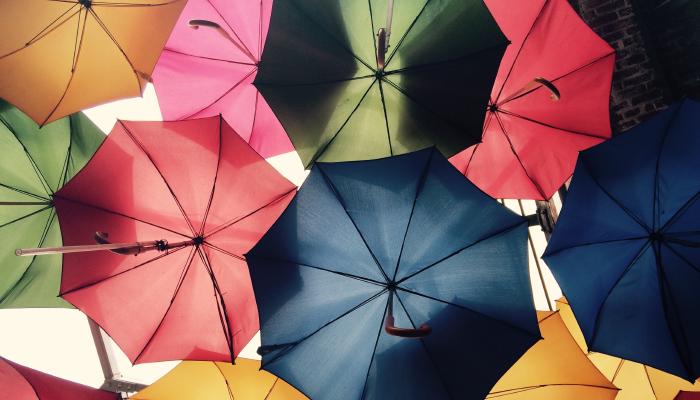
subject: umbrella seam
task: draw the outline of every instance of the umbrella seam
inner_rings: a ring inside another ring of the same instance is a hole
[[[256,127],[258,112],[258,108],[261,94],[256,87],[255,94],[255,99],[253,112],[253,116],[250,128],[250,134],[248,137],[248,142],[252,148],[254,144],[254,136],[257,131],[255,128]]]
[[[223,59],[194,54],[187,53],[182,51],[176,50],[172,48],[165,47],[163,52],[168,52],[183,56],[211,61],[225,62],[231,64],[251,66],[256,66],[256,64],[252,63]]]
[[[479,147],[483,142],[483,138],[485,134],[493,119],[493,113],[489,112],[488,111],[483,125],[481,138],[480,142],[474,145],[474,149],[467,162],[465,166],[464,170],[462,174],[466,177],[468,177],[469,169]],[[492,104],[493,103],[489,98],[489,102]]]
[[[655,167],[654,182],[654,193],[652,211],[652,228],[655,232],[657,225],[657,219],[660,218],[660,210],[658,209],[660,205],[659,192],[659,170],[662,152],[666,142],[667,137],[669,136],[669,132],[674,124],[678,115],[679,111],[682,108],[683,102],[675,108],[666,124],[659,146]]]
[[[9,122],[7,122],[4,116],[0,115],[0,122],[10,131],[17,141],[21,147],[29,162],[36,174],[40,184],[48,196],[50,197],[53,193],[47,180],[43,175],[40,170],[37,164],[24,144],[19,138],[17,133],[14,129]],[[10,188],[12,187],[2,184],[1,185],[6,187]],[[20,191],[23,193],[28,194],[29,192]],[[38,196],[36,195],[32,194],[32,196]],[[19,192],[20,190],[14,189]]]
[[[52,205],[46,205],[45,207],[41,208],[30,213],[17,218],[11,221],[4,223],[0,226],[0,228],[3,228],[11,224],[32,216],[36,214],[40,213],[53,207]]]
[[[499,109],[498,112],[505,114],[528,121],[545,127],[553,129],[562,131],[570,134],[598,139],[602,141],[609,139],[609,137],[603,136],[598,135],[580,131],[577,131],[570,129],[557,126],[530,118],[514,112],[510,111],[506,109]]]
[[[320,164],[315,164],[324,179],[327,186],[333,194],[336,200],[350,221],[363,242],[365,247],[369,253],[384,279],[389,282],[388,276],[381,266],[376,256],[370,247],[364,236],[348,211],[345,203],[328,175],[323,170]]]
[[[669,249],[678,257],[691,267],[693,269],[700,273],[700,269],[693,264],[688,259],[667,243],[663,242],[664,246]]]
[[[431,0],[426,0],[421,9],[411,23],[407,28],[395,46],[385,63],[385,66],[388,66],[391,61],[403,43],[403,42],[409,33],[423,13],[427,7]],[[376,54],[376,49],[375,52]]]
[[[228,392],[229,400],[235,400],[228,380],[216,361],[212,361],[213,364],[220,374],[224,381]]]
[[[66,159],[65,159],[61,174],[60,181],[58,182],[56,190],[65,185],[68,179],[68,170],[72,160],[73,162],[72,153],[72,149],[74,140],[73,133],[76,129],[74,126],[73,116],[72,115],[68,117],[69,127],[69,140],[68,147],[66,153]]]
[[[233,330],[233,326],[232,322],[229,318],[229,313],[226,306],[223,294],[220,287],[209,258],[201,248],[197,248],[197,251],[204,265],[206,270],[210,277],[215,293],[216,298],[218,295],[217,309],[227,343],[230,356],[230,362],[235,365],[235,357],[236,359],[234,338],[242,329],[238,329],[234,334]]]
[[[258,67],[254,66],[249,72],[217,98],[200,109],[185,116],[181,119],[189,119],[194,117],[202,113],[208,109],[213,106],[237,88],[248,78],[256,72],[257,72]]]
[[[618,242],[625,241],[648,239],[648,236],[637,236],[639,237],[634,237],[618,239],[614,239],[602,241],[591,242],[587,242],[574,245],[549,252],[545,251],[545,254],[543,254],[542,258],[546,258],[567,250],[573,249],[575,248],[601,244],[614,243]]]
[[[218,139],[218,150],[216,168],[211,190],[210,194],[202,221],[198,233],[201,236],[203,236],[207,218],[209,214],[215,192],[221,162],[222,154],[222,131],[223,119],[221,114],[219,114]]]
[[[375,27],[372,9],[371,2],[371,0],[367,0],[367,4],[370,18],[371,30],[370,35],[372,44],[373,44],[374,53],[376,56],[377,52],[377,44],[375,38],[374,27]],[[379,67],[377,58],[375,55],[375,70],[379,70]]]
[[[487,399],[505,396],[543,388],[553,386],[579,386],[595,388],[613,391],[619,391],[622,389],[605,386],[580,383],[550,383],[548,384],[534,385],[530,386],[520,387],[510,389],[506,389],[499,391],[491,392],[487,395],[486,399]]]
[[[13,187],[2,183],[0,183],[0,186],[27,196],[32,197],[39,200],[44,200],[48,202],[52,201],[51,200],[50,198],[39,195],[16,188]]]
[[[244,49],[246,54],[251,61],[256,62],[258,61],[242,39],[241,39],[233,28],[224,17],[221,13],[214,5],[210,0],[206,0],[212,8],[218,14],[221,19],[234,35],[236,39],[240,42]],[[258,19],[262,21],[262,16]]]
[[[29,385],[36,396],[36,400],[41,400],[36,388],[34,386],[30,379],[25,376],[20,370],[16,368],[10,363],[8,363],[12,369],[13,370],[22,377],[25,381]],[[0,356],[0,361],[10,361]]]
[[[379,88],[383,112],[384,117],[388,143],[390,152],[390,156],[394,155],[391,139],[388,117],[387,113],[386,106],[382,84],[383,79],[377,79],[378,84]]]
[[[665,232],[666,228],[670,228],[676,221],[679,217],[683,215],[687,210],[700,196],[700,190],[695,195],[689,198],[676,212],[659,230]]]
[[[389,302],[387,302],[381,317],[378,331],[370,360],[368,364],[367,371],[363,384],[363,389],[360,395],[359,399],[361,400],[365,398],[367,388],[367,384],[370,372],[375,359],[376,351],[381,334],[385,316],[387,312]],[[392,295],[391,293],[388,293],[388,297]]]

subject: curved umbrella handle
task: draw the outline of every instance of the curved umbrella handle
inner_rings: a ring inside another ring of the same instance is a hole
[[[209,20],[201,19],[193,19],[188,22],[190,27],[194,29],[198,29],[201,27],[205,27],[210,28],[215,30],[235,46],[247,56],[254,62],[256,62],[255,58],[246,47],[237,41],[224,29],[217,23]]]
[[[386,60],[385,59],[388,47],[387,38],[387,32],[385,28],[379,28],[377,35],[377,55],[376,53],[377,61],[377,65],[379,70],[381,71],[385,68],[385,64]]]
[[[542,77],[537,77],[532,81],[539,83],[550,91],[550,97],[553,101],[557,101],[561,99],[561,95],[558,89],[553,83],[546,79]]]
[[[432,329],[429,325],[424,323],[418,328],[402,328],[394,326],[393,305],[393,294],[389,293],[390,296],[387,308],[387,312],[384,323],[384,328],[388,335],[406,338],[421,338],[425,337],[431,333]]]
[[[499,101],[495,106],[500,106],[506,103],[524,96],[534,91],[540,87],[544,87],[546,89],[550,92],[550,99],[553,101],[559,101],[561,97],[561,94],[556,86],[550,81],[542,77],[536,77],[531,81],[526,84],[521,88],[506,98]]]

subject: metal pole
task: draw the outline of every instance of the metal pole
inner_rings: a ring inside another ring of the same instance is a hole
[[[19,205],[17,206],[26,205],[48,205],[46,206],[53,204],[49,201],[45,201],[29,202],[20,202],[4,201],[0,201],[0,206],[5,205]]]
[[[88,245],[64,246],[56,247],[34,248],[23,248],[14,250],[17,256],[28,256],[75,253],[99,251],[114,251],[123,250],[125,254],[137,254],[146,251],[156,250],[163,251],[170,249],[194,244],[193,240],[182,241],[170,244],[163,240],[156,240],[156,241],[124,243],[112,243]]]
[[[554,311],[551,300],[543,275],[542,270],[536,250],[533,239],[531,235],[528,226],[528,242],[534,258],[536,267],[538,274],[548,307],[549,311]],[[522,200],[518,199],[518,202],[521,213],[521,215],[525,216],[524,208],[522,202]]]

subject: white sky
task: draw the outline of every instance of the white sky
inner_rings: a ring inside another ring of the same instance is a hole
[[[80,311],[60,309],[24,309],[20,310],[0,310],[0,355],[24,365],[67,379],[96,387],[100,386],[104,379],[86,317]],[[113,102],[84,111],[91,120],[106,133],[110,131],[118,118],[125,120],[162,120],[154,88],[149,83],[142,97]],[[178,362],[143,364],[135,367],[131,366],[127,358],[114,343],[108,340],[108,349],[116,360],[116,366],[123,379],[147,384],[151,383],[174,367]],[[278,171],[299,187],[307,174],[295,152],[267,159]],[[547,310],[547,306],[532,253],[530,253],[530,274],[537,309]],[[562,295],[545,263],[540,260],[551,300],[555,300]],[[539,227],[531,227],[530,231],[539,258],[547,245]],[[255,352],[260,343],[258,334],[240,355],[249,358],[259,358]],[[526,214],[532,214],[535,209],[534,201],[522,201]],[[517,201],[507,200],[505,204],[515,212],[521,213]]]

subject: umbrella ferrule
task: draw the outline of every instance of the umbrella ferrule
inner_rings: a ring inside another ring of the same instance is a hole
[[[86,8],[91,8],[92,4],[92,0],[79,0],[79,4]]]

